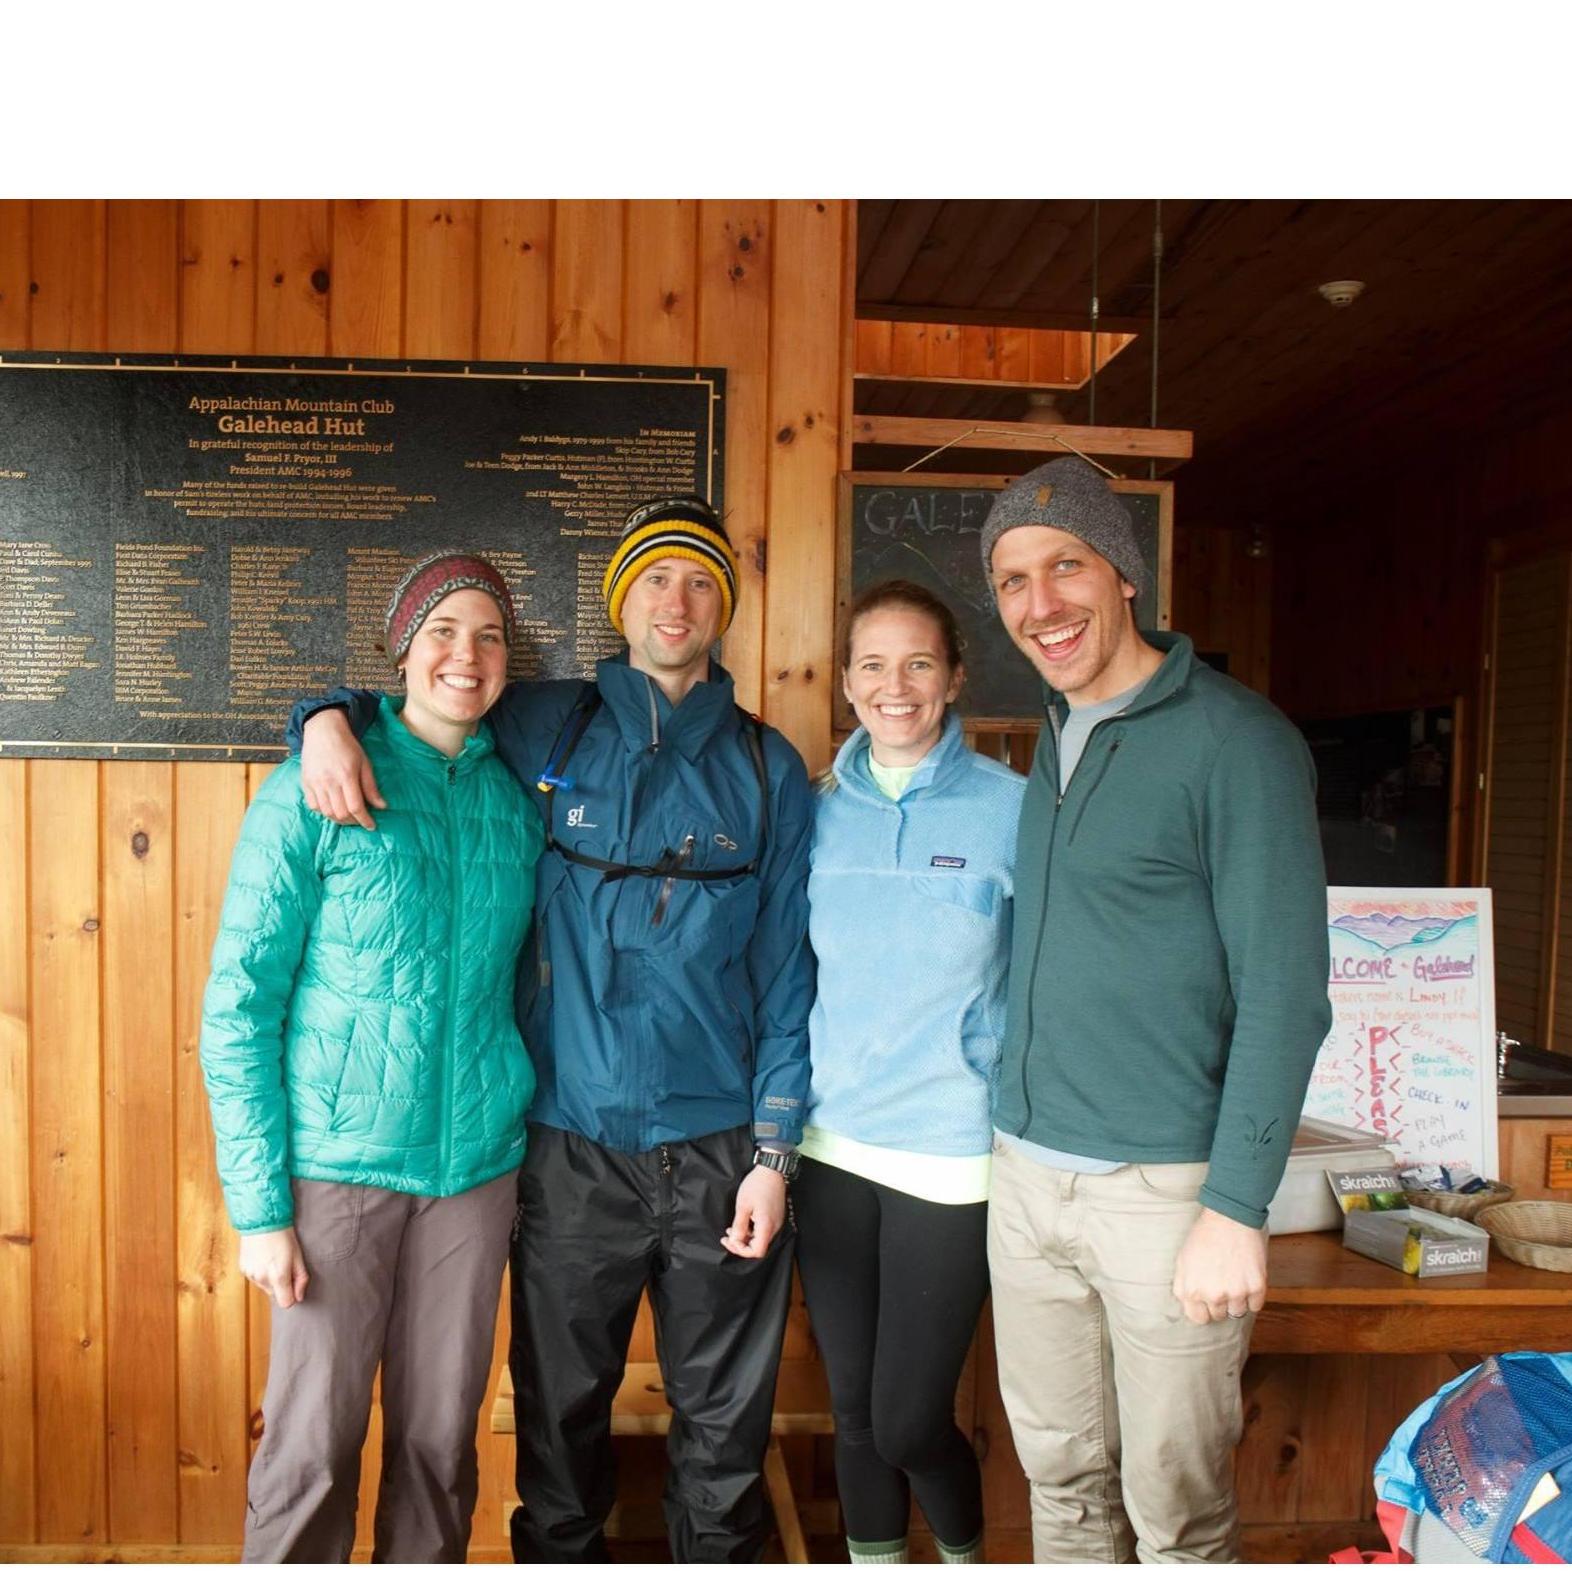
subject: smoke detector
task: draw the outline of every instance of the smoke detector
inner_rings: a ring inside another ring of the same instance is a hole
[[[1335,308],[1346,308],[1356,300],[1366,287],[1364,281],[1348,279],[1327,282],[1318,286],[1318,292],[1327,303]]]

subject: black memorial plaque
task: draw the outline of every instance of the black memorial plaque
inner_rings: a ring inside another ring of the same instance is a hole
[[[1009,479],[1001,476],[943,476],[864,472],[842,474],[838,521],[837,647],[846,608],[857,591],[889,577],[914,580],[939,595],[954,611],[965,641],[967,677],[957,707],[971,726],[1005,729],[1040,722],[1043,716],[1042,681],[1001,625],[981,566],[979,535],[995,494]],[[1151,585],[1136,601],[1137,624],[1143,628],[1167,628],[1172,482],[1117,480],[1112,484],[1130,513]],[[857,724],[836,683],[836,725],[846,731]]]
[[[479,550],[502,569],[516,597],[522,635],[510,668],[515,676],[581,676],[621,643],[605,621],[600,581],[627,510],[651,495],[696,491],[722,509],[724,372],[717,369],[33,354],[0,357],[0,755],[263,759],[279,756],[282,719],[294,697],[337,684],[387,687],[391,669],[377,647],[388,594],[409,565],[432,549]]]

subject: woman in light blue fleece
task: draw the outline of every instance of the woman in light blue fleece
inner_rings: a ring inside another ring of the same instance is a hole
[[[992,1098],[1003,1034],[1016,829],[1025,780],[968,749],[951,706],[963,682],[959,633],[950,609],[919,584],[891,580],[862,592],[848,614],[842,681],[860,725],[841,750],[818,801],[810,883],[810,932],[818,963],[818,993],[811,1019],[812,1078],[795,1200],[799,1262],[812,1326],[825,1359],[835,1413],[837,1478],[852,1562],[904,1562],[911,1493],[915,1493],[946,1562],[981,1561],[982,1510],[979,1465],[953,1418],[955,1389],[987,1290],[986,1225]]]

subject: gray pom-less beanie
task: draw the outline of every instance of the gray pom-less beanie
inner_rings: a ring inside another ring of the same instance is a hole
[[[1110,563],[1139,593],[1147,590],[1149,574],[1137,544],[1130,515],[1099,470],[1081,458],[1067,455],[1044,463],[1012,482],[997,495],[980,531],[983,572],[990,579],[992,553],[1000,536],[1012,528],[1029,525],[1057,528],[1078,537]]]

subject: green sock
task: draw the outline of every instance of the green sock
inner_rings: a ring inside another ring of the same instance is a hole
[[[908,1544],[905,1536],[895,1540],[876,1542],[860,1542],[848,1538],[847,1544],[851,1564],[904,1564],[909,1561]]]
[[[936,1540],[936,1547],[940,1563],[951,1564],[981,1563],[984,1559],[983,1552],[983,1536],[980,1531],[969,1544],[954,1549]]]

